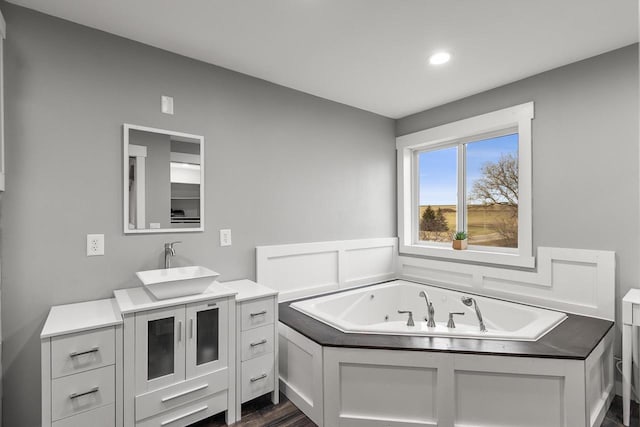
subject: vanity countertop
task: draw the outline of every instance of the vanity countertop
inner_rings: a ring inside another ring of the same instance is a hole
[[[156,298],[142,286],[134,288],[115,290],[114,295],[122,315],[142,311],[157,309],[181,304],[185,304],[236,295],[237,291],[230,288],[215,280],[204,292],[198,294],[190,295],[174,298],[160,300]]]
[[[279,293],[275,290],[247,279],[238,280],[225,282],[222,283],[224,286],[236,291],[237,291],[236,298],[236,302],[243,302],[243,301],[273,296]]]
[[[122,323],[122,314],[161,308],[179,304],[185,304],[235,295],[238,302],[277,295],[277,291],[249,280],[244,279],[221,283],[216,281],[203,293],[176,298],[161,300],[157,299],[142,286],[134,288],[122,289],[114,291],[115,298],[55,306],[51,307],[50,311],[41,333],[41,339],[115,325]]]
[[[116,299],[112,298],[71,304],[55,306],[51,307],[50,311],[44,326],[41,332],[41,339],[48,338],[60,335],[78,332],[121,324],[122,318]]]

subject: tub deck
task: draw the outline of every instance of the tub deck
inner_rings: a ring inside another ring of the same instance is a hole
[[[535,342],[495,340],[486,339],[407,336],[344,333],[326,324],[312,318],[290,307],[289,304],[299,300],[283,302],[279,304],[279,321],[322,346],[333,347],[380,349],[390,349],[433,352],[452,352],[459,353],[565,359],[585,360],[614,325],[612,321],[571,314],[552,330]]]

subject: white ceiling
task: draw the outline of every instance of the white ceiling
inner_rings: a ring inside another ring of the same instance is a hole
[[[638,2],[634,0],[246,0],[8,0],[13,3],[52,15],[325,98],[394,118],[398,118],[554,68],[630,44],[638,41]],[[450,50],[453,59],[447,64],[436,68],[427,64],[429,54],[442,49]]]

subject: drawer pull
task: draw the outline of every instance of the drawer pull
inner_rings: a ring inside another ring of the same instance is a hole
[[[164,421],[159,425],[164,426],[170,424],[179,420],[195,414],[204,411],[208,409],[207,405],[204,406],[199,408],[197,408],[189,412],[170,419]]]
[[[267,314],[267,311],[266,310],[262,310],[262,311],[254,313],[250,313],[250,316],[253,317]]]
[[[250,378],[250,382],[252,383],[266,378],[268,374],[264,373],[257,377]]]
[[[87,395],[95,393],[99,391],[99,387],[96,386],[89,390],[85,392],[81,393],[73,393],[69,395],[69,399],[73,400],[74,399]]]
[[[70,359],[71,358],[74,358],[80,356],[98,352],[99,351],[99,347],[93,347],[92,349],[80,352],[73,352],[69,354]]]
[[[209,302],[208,307],[216,307],[217,305],[217,303],[210,303]]]
[[[250,345],[251,347],[255,347],[259,345],[265,344],[267,343],[267,339],[263,339],[261,340],[256,342],[250,343]]]
[[[203,385],[199,386],[179,393],[162,398],[161,400],[163,403],[172,400],[186,395],[191,393],[205,389],[208,387],[208,383]]]

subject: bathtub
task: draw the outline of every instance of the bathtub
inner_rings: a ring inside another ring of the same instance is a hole
[[[527,341],[536,341],[568,317],[560,312],[484,297],[473,295],[482,313],[486,328],[486,332],[481,332],[474,308],[465,306],[461,301],[461,297],[467,294],[436,287],[400,280],[380,284],[294,302],[290,307],[345,333],[422,336]],[[436,327],[426,327],[427,306],[425,299],[419,295],[420,291],[426,291],[434,307]],[[449,312],[461,312],[465,314],[454,316],[455,328],[447,328]],[[413,312],[414,326],[407,326],[408,314],[398,314],[398,310]]]

